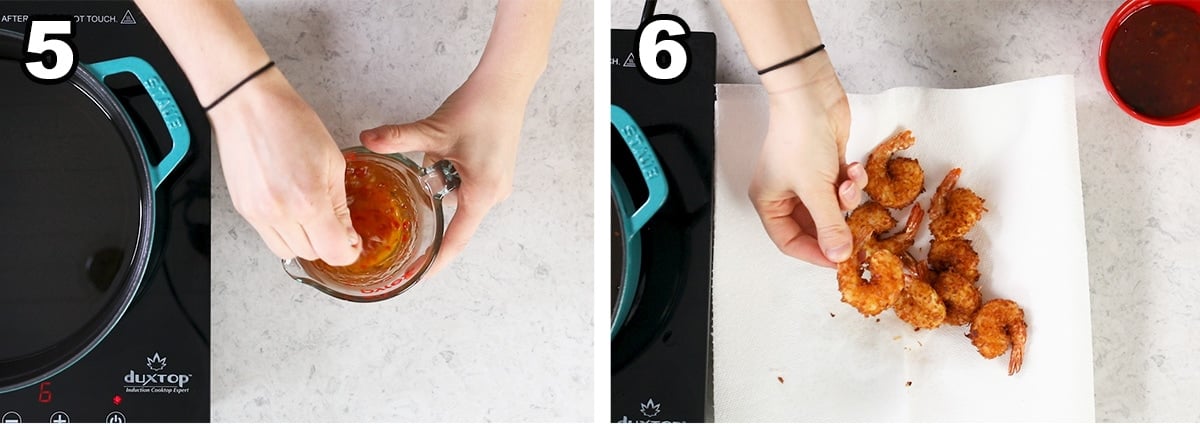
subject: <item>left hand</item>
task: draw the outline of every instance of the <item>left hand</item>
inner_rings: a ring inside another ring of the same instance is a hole
[[[519,85],[495,77],[485,78],[473,76],[460,87],[429,117],[412,123],[382,126],[361,132],[360,140],[367,149],[383,153],[424,151],[426,165],[445,159],[453,163],[461,177],[461,186],[454,192],[457,197],[457,209],[445,232],[442,249],[429,272],[436,274],[462,252],[489,210],[511,194],[518,143],[529,93],[511,87]]]

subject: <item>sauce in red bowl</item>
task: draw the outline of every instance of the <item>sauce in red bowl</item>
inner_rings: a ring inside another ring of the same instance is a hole
[[[1100,71],[1107,90],[1119,106],[1133,117],[1151,124],[1163,126],[1183,125],[1200,117],[1200,2],[1177,0],[1128,0],[1115,12],[1104,31],[1100,53]]]

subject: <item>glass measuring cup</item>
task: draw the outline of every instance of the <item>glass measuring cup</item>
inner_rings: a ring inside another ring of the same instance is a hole
[[[281,261],[284,271],[295,280],[336,298],[356,302],[376,302],[396,296],[418,283],[440,251],[444,230],[443,197],[458,187],[460,178],[452,164],[444,160],[423,168],[402,155],[376,153],[359,146],[342,149],[347,162],[347,194],[355,227],[361,237],[364,250],[358,261],[346,267],[334,267],[323,262],[294,258]],[[369,203],[355,206],[356,201]]]

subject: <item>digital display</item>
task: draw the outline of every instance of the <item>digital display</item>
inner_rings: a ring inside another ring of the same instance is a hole
[[[47,404],[51,402],[53,397],[52,393],[50,391],[51,381],[41,382],[38,389],[37,400],[40,403]]]

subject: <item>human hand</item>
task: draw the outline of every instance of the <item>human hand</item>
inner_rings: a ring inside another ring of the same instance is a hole
[[[361,252],[360,240],[351,223],[344,186],[345,161],[338,147],[317,115],[290,85],[277,69],[273,69],[252,80],[210,111],[225,178],[234,207],[256,230],[273,253],[282,258],[299,257],[308,260],[320,259],[331,265],[339,266],[352,264]]]
[[[453,163],[461,178],[461,186],[452,194],[457,196],[457,209],[445,232],[442,249],[431,268],[431,274],[436,274],[463,250],[486,214],[495,205],[511,194],[517,149],[529,90],[514,88],[520,85],[499,78],[472,76],[429,117],[409,124],[387,125],[361,132],[360,139],[364,146],[376,152],[389,153],[423,151],[426,165],[445,159]]]
[[[846,165],[844,158],[850,123],[850,112],[845,93],[826,55],[812,56],[812,63],[799,65],[807,69],[782,69],[763,79],[770,93],[770,123],[749,193],[753,204],[770,238],[783,253],[817,265],[831,267],[849,257],[853,240],[842,211],[857,207],[868,178],[862,166],[856,163]]]

